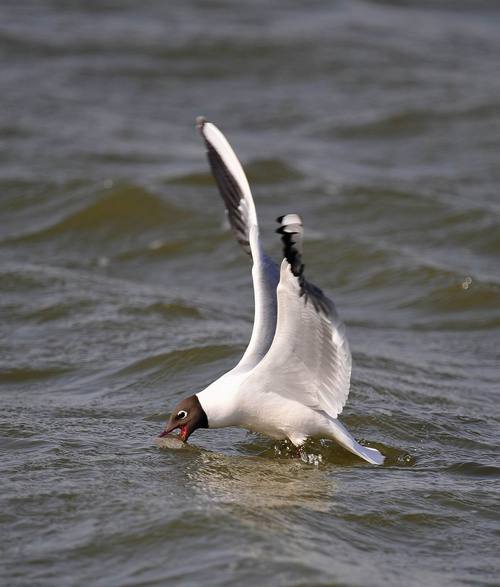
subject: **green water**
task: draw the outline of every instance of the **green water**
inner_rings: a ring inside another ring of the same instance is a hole
[[[99,2],[7,1],[0,5],[0,536],[0,584],[11,587],[122,586],[491,586],[499,584],[499,552],[500,230],[500,10],[497,2],[335,2],[113,1]],[[223,211],[193,122],[200,113],[221,126],[237,149],[251,180],[267,250],[279,259],[274,217],[291,211],[302,214],[306,229],[305,251],[308,277],[332,295],[347,326],[354,362],[351,394],[342,418],[355,435],[388,455],[384,467],[370,467],[335,445],[314,442],[307,449],[319,466],[297,460],[286,445],[236,429],[196,431],[186,449],[160,451],[152,442],[179,397],[198,391],[237,362],[250,336],[253,307],[249,263],[224,225]]]

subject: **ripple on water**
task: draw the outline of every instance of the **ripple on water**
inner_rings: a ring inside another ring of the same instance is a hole
[[[475,477],[488,479],[489,478],[496,479],[500,478],[500,467],[496,466],[474,462],[464,462],[462,463],[456,463],[446,468],[445,471],[454,475]]]
[[[79,233],[90,233],[102,239],[112,240],[120,236],[141,233],[155,226],[165,227],[185,219],[190,214],[171,203],[166,202],[142,187],[123,183],[106,190],[89,196],[82,201],[83,206],[78,210],[57,221],[53,224],[38,231],[25,233],[21,236],[11,240],[16,243],[26,243],[45,239],[50,240],[69,233],[75,236]]]
[[[170,373],[184,370],[189,366],[200,365],[233,355],[234,353],[234,348],[224,345],[210,345],[212,346],[194,347],[183,349],[179,349],[153,356],[137,361],[120,371],[120,374],[148,371],[154,371],[160,369]]]

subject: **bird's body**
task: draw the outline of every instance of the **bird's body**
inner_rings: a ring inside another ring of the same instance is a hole
[[[273,356],[268,354],[252,368],[247,368],[244,361],[215,381],[196,395],[208,419],[210,429],[235,426],[266,435],[277,440],[289,439],[298,448],[309,438],[328,438],[334,440],[346,449],[373,464],[382,464],[384,459],[378,450],[360,445],[336,417],[331,416],[316,405],[306,405],[315,401],[315,394],[305,392],[296,398],[290,396],[290,387],[299,384],[299,388],[314,384],[308,382],[309,376],[308,367],[300,362],[290,362],[290,357],[283,356],[281,364],[273,362]],[[282,271],[288,271],[288,266],[283,262]],[[275,349],[280,350],[279,345],[275,345]]]
[[[257,389],[249,384],[250,376],[243,374],[236,374],[222,377],[197,395],[210,423],[210,428],[218,428],[232,426],[242,427],[250,431],[263,434],[277,440],[289,439],[295,444],[299,446],[309,437],[328,437],[330,433],[328,417],[294,400],[286,398],[272,390],[272,386],[263,386]]]
[[[241,246],[251,257],[255,307],[254,325],[250,342],[240,362],[231,370],[200,392],[180,402],[168,423],[165,434],[178,427],[184,440],[198,427],[219,428],[235,425],[276,439],[288,439],[298,448],[310,437],[330,438],[370,463],[382,465],[384,458],[378,450],[360,445],[338,419],[349,394],[351,367],[351,355],[344,328],[332,301],[318,288],[305,279],[302,261],[302,220],[294,213],[278,218],[284,247],[284,258],[279,269],[264,252],[261,245],[256,211],[246,176],[234,152],[221,132],[212,124],[199,118],[198,126],[204,139],[211,168],[224,202],[230,223]]]

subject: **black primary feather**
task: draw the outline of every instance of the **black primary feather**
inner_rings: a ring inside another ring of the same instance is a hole
[[[305,303],[311,301],[316,311],[320,311],[328,316],[335,312],[333,305],[323,293],[321,289],[306,280],[304,276],[304,265],[302,261],[303,247],[303,225],[300,216],[296,214],[288,214],[279,217],[276,219],[280,226],[276,231],[282,237],[284,256],[290,265],[292,273],[298,278],[300,289],[300,296],[304,296]]]
[[[244,197],[238,183],[227,167],[219,154],[207,139],[203,133],[203,127],[206,121],[199,117],[197,124],[203,138],[207,151],[207,156],[211,170],[217,186],[226,206],[226,212],[231,226],[239,243],[247,254],[251,256],[248,231],[246,220],[243,216],[239,207],[241,201]]]

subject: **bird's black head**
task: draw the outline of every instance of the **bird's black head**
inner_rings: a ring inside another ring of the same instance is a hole
[[[194,431],[199,428],[208,428],[208,421],[207,416],[200,403],[196,395],[192,395],[179,402],[172,413],[170,418],[166,425],[165,430],[158,436],[162,437],[168,435],[174,430],[180,428],[179,437],[185,442]]]

